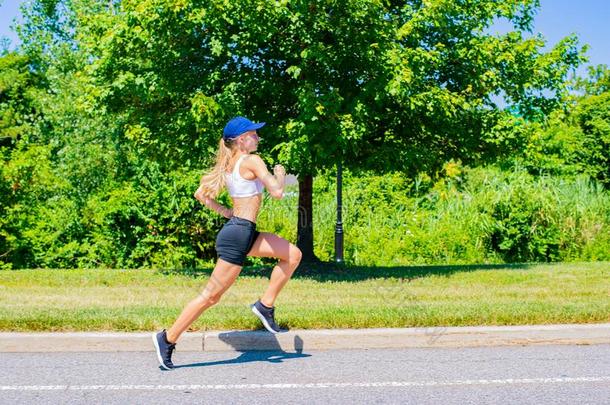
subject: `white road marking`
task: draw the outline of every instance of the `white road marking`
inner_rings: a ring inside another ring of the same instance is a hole
[[[0,386],[0,391],[56,391],[65,390],[70,391],[123,390],[127,391],[150,390],[156,391],[205,390],[245,390],[268,389],[293,389],[316,388],[344,388],[359,387],[363,388],[390,387],[429,387],[483,385],[539,384],[554,383],[576,383],[599,382],[610,382],[610,376],[602,376],[598,377],[577,377],[543,378],[503,379],[460,380],[448,381],[411,381],[356,383],[311,383],[301,384],[297,383],[289,384],[238,384],[216,385],[73,385],[24,385]]]

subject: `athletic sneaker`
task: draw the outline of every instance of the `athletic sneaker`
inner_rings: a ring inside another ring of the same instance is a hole
[[[175,348],[175,343],[169,343],[167,340],[166,331],[165,329],[158,333],[151,335],[155,346],[158,359],[162,368],[168,370],[174,368],[171,358],[173,352]]]
[[[272,333],[276,334],[281,332],[279,326],[275,323],[274,316],[274,307],[270,308],[263,305],[259,300],[251,306],[252,311],[261,321],[267,330]]]

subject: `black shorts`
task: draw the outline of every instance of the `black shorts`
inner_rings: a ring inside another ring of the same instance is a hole
[[[233,264],[243,266],[246,257],[260,233],[256,229],[256,224],[249,220],[237,217],[231,217],[224,225],[218,234],[216,240],[216,250],[219,258]]]

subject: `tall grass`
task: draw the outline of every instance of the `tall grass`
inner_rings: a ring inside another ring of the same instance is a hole
[[[610,260],[610,193],[584,176],[571,178],[535,177],[518,168],[508,171],[489,166],[485,168],[463,168],[422,189],[420,185],[398,173],[381,176],[353,176],[348,173],[345,179],[343,209],[346,260],[355,265],[385,266],[423,264],[449,264]],[[315,252],[320,259],[329,260],[333,257],[336,210],[334,177],[330,175],[316,177],[314,184],[314,234]],[[297,221],[297,194],[295,190],[283,201],[267,200],[259,221],[259,227],[294,240]]]

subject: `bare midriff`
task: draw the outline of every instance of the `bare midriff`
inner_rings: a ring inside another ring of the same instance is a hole
[[[243,218],[256,223],[257,216],[262,202],[262,194],[258,194],[250,197],[232,197],[233,207],[233,215],[237,217]]]

